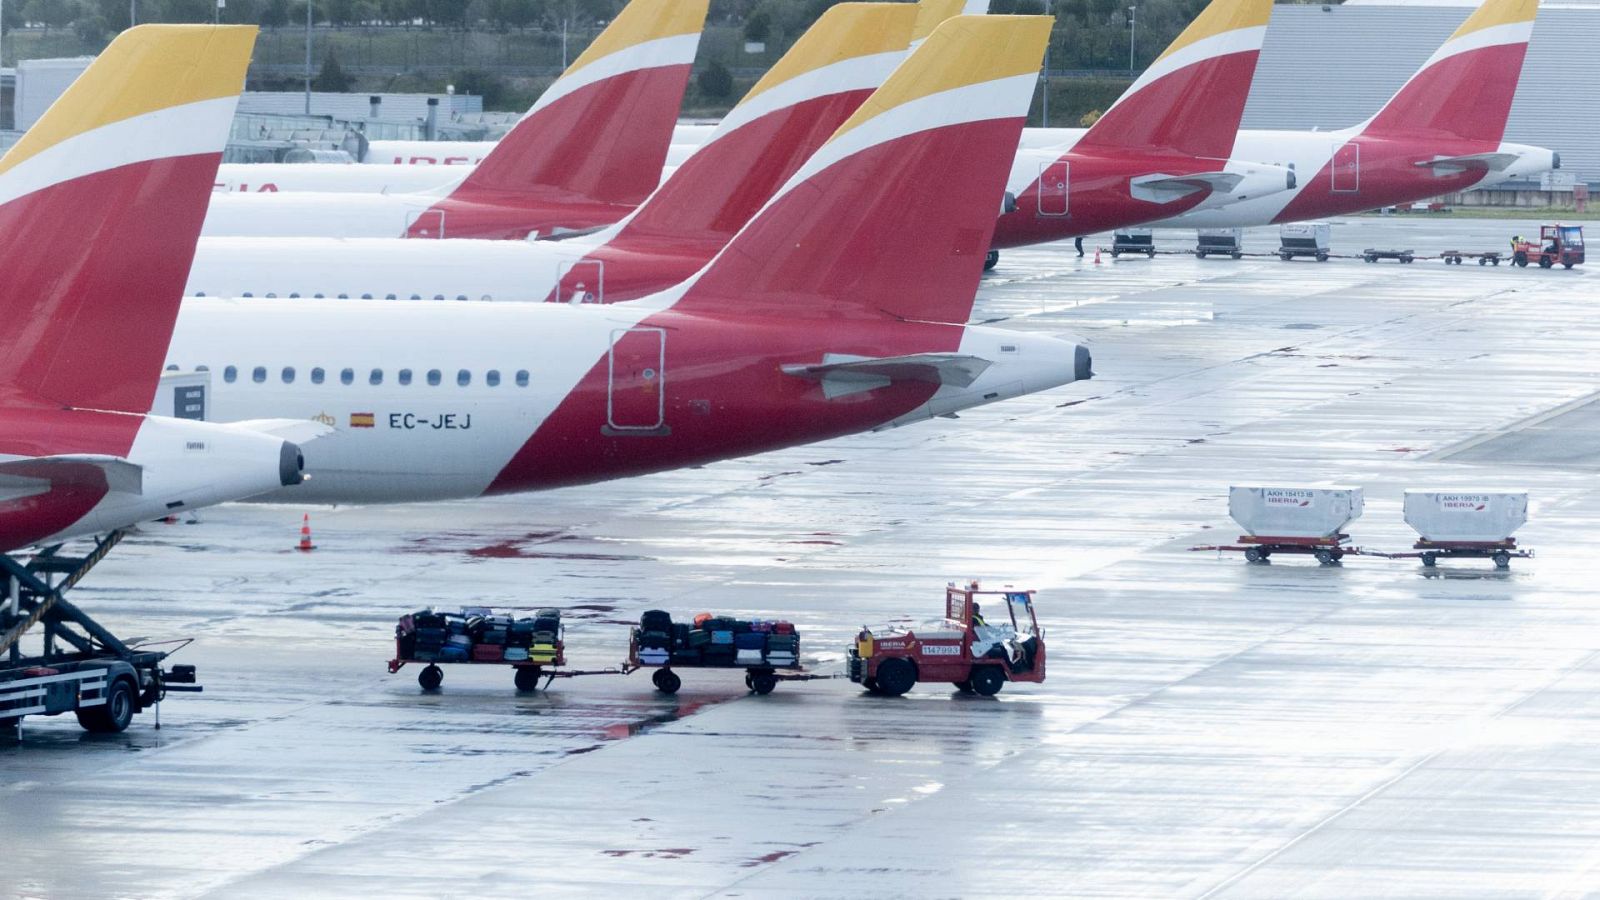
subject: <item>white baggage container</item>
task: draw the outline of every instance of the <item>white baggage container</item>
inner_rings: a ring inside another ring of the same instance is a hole
[[[1229,497],[1229,514],[1250,536],[1313,539],[1332,539],[1349,523],[1360,516],[1363,510],[1363,493],[1359,487],[1292,487],[1232,486]]]
[[[1424,540],[1437,543],[1495,543],[1507,540],[1527,521],[1527,492],[1491,492],[1406,490],[1404,497],[1404,519]]]

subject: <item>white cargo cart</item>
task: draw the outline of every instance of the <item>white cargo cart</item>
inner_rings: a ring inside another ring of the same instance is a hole
[[[1528,501],[1527,492],[1451,491],[1409,490],[1404,493],[1404,518],[1420,535],[1410,552],[1393,553],[1365,552],[1393,559],[1416,558],[1426,567],[1433,568],[1440,559],[1490,559],[1498,569],[1508,569],[1512,558],[1532,558],[1533,552],[1518,546],[1513,533],[1526,522]]]
[[[1242,241],[1243,229],[1236,227],[1229,228],[1207,228],[1197,229],[1196,245],[1194,253],[1197,258],[1204,259],[1209,255],[1228,256],[1235,260],[1241,259],[1243,255]]]
[[[1313,257],[1319,262],[1325,262],[1331,255],[1331,225],[1326,222],[1299,222],[1281,224],[1280,229],[1280,247],[1278,253],[1281,260],[1288,261],[1296,257],[1305,256]]]
[[[1143,254],[1150,258],[1154,258],[1156,251],[1154,246],[1152,229],[1147,228],[1126,228],[1116,230],[1113,235],[1112,254],[1113,258],[1119,258],[1123,253],[1134,254]]]
[[[1246,531],[1234,544],[1197,546],[1190,549],[1197,551],[1242,552],[1248,562],[1265,562],[1274,554],[1312,555],[1322,565],[1337,565],[1346,554],[1363,552],[1349,543],[1349,535],[1342,529],[1361,515],[1364,505],[1362,489],[1350,487],[1300,487],[1232,486],[1229,495],[1229,516]]]

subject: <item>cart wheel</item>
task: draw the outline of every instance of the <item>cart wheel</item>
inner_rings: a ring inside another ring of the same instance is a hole
[[[983,268],[984,271],[991,271],[997,266],[1000,255],[997,250],[991,250],[987,252]]]
[[[1434,553],[1423,553],[1420,557],[1423,567],[1432,568],[1436,567],[1438,556]]]
[[[879,664],[877,671],[878,692],[886,696],[900,696],[910,690],[916,683],[916,671],[909,661],[899,658],[891,658]]]
[[[1281,261],[1286,261],[1284,262],[1290,261],[1292,255],[1288,253],[1281,253],[1279,254]]]
[[[970,678],[966,680],[956,682],[955,687],[962,693],[970,694],[974,692],[974,687]]]
[[[1264,562],[1267,558],[1268,554],[1259,548],[1255,547],[1250,547],[1245,549],[1244,556],[1247,562],[1254,563]]]
[[[1206,259],[1206,253],[1202,251],[1196,250],[1194,255],[1199,259]]]
[[[1005,674],[999,665],[987,665],[975,666],[972,670],[970,678],[974,692],[981,696],[993,696],[1000,692],[1006,680]]]
[[[418,676],[418,683],[424,691],[433,691],[439,688],[443,679],[443,671],[436,665],[430,664],[421,671]]]
[[[766,695],[771,693],[778,684],[775,674],[762,672],[748,676],[751,690],[758,695]]]
[[[520,666],[515,669],[514,680],[516,689],[520,692],[528,693],[537,691],[542,673],[541,668],[537,666]]]
[[[1497,258],[1491,261],[1493,266],[1498,267],[1500,260]]]
[[[78,723],[85,729],[94,733],[118,733],[124,731],[131,723],[136,707],[135,690],[127,678],[118,678],[107,687],[106,701],[103,705],[77,710]]]
[[[1507,551],[1502,550],[1494,553],[1491,558],[1497,569],[1509,569],[1511,557]]]
[[[1575,264],[1568,262],[1563,264],[1564,268],[1568,270],[1572,269]]]
[[[1317,253],[1316,256],[1316,261],[1321,262],[1327,261],[1329,257],[1328,254],[1322,253]]]
[[[662,668],[654,672],[652,676],[653,685],[661,692],[670,695],[674,694],[681,688],[681,678],[669,669]]]
[[[1488,263],[1487,259],[1480,257],[1478,260],[1478,264],[1481,266],[1486,266]]]
[[[1156,254],[1153,249],[1147,252],[1147,258],[1153,259]]]
[[[1365,262],[1370,263],[1374,263],[1377,261],[1377,257],[1372,255],[1365,255],[1363,258]]]
[[[1334,565],[1338,560],[1333,551],[1325,549],[1317,549],[1314,554],[1315,558],[1323,565]]]
[[[1236,253],[1238,252],[1230,254],[1233,260],[1238,260],[1242,259],[1242,253]]]

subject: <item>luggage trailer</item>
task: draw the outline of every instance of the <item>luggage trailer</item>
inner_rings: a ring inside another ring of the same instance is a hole
[[[63,597],[122,540],[126,531],[116,530],[98,539],[92,551],[83,557],[63,556],[59,545],[44,548],[24,562],[9,554],[0,556],[7,594],[0,601],[0,737],[19,735],[22,718],[32,715],[56,715],[73,711],[84,729],[100,734],[125,731],[135,714],[148,708],[157,710],[156,726],[159,730],[159,704],[168,692],[201,692],[193,665],[162,669],[165,659],[190,641],[175,641],[172,649],[154,650],[147,645],[129,645]],[[34,657],[22,655],[22,638],[36,627],[42,628],[42,652]]]
[[[1498,570],[1508,570],[1512,558],[1533,558],[1533,550],[1518,547],[1515,537],[1500,541],[1482,541],[1478,542],[1417,540],[1410,552],[1387,552],[1363,550],[1363,554],[1392,559],[1418,558],[1424,567],[1434,568],[1440,559],[1490,559]]]
[[[697,663],[681,661],[656,664],[644,662],[641,658],[639,641],[635,635],[630,641],[628,656],[620,671],[625,675],[646,668],[652,669],[651,681],[657,690],[670,696],[681,688],[682,680],[674,669],[745,670],[744,683],[751,692],[760,695],[770,694],[781,681],[803,681],[834,678],[834,676],[808,672],[797,662],[793,665],[775,665],[770,663],[734,664]]]

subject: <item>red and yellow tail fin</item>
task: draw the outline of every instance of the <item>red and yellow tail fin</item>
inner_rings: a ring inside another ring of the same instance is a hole
[[[633,205],[640,202],[658,185],[707,13],[709,0],[632,0],[572,64],[451,195],[461,200],[489,194],[555,190],[583,200]]]
[[[677,309],[824,317],[895,317],[925,321],[964,323],[968,318],[1051,25],[1049,18],[1036,16],[962,16],[946,20],[832,136],[696,278],[674,290]]]
[[[0,285],[0,319],[8,323],[0,350],[0,389],[63,406],[143,413],[150,407],[258,29],[248,26],[145,25],[120,34],[0,161],[0,254],[8,270]]]
[[[1148,153],[1170,152],[1195,157],[1220,159],[1230,157],[1271,13],[1272,0],[1213,0],[1085,134],[1076,147],[1082,150],[1133,150]]]
[[[1376,136],[1409,136],[1464,139],[1498,143],[1502,139],[1537,12],[1537,0],[1486,0],[1451,36],[1364,127],[1361,133]]]

